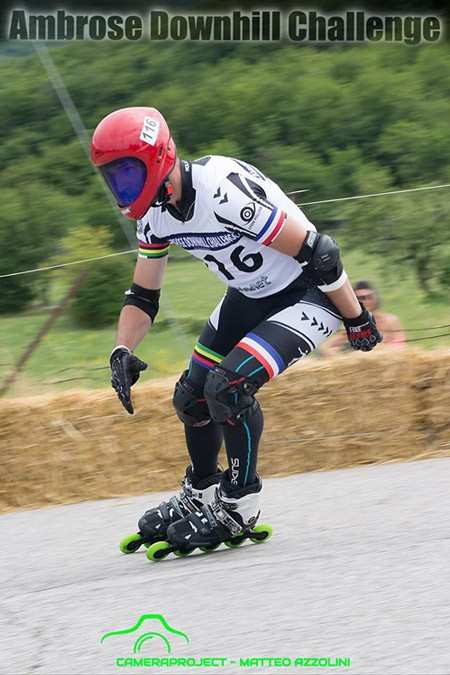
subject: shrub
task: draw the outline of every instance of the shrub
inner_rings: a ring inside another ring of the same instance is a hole
[[[117,320],[122,305],[124,290],[131,284],[131,272],[128,258],[118,257],[92,263],[88,269],[86,278],[69,307],[69,314],[80,327],[90,328],[107,326]]]
[[[124,291],[130,285],[133,272],[134,256],[130,254],[88,262],[85,267],[86,277],[69,306],[68,313],[78,326],[93,328],[102,327],[116,321],[122,305]],[[84,225],[72,230],[62,241],[63,255],[63,262],[88,258],[106,256],[114,252],[110,245],[111,235],[105,228],[96,228]],[[83,268],[82,265],[65,267],[63,274],[66,284],[72,284]],[[124,250],[129,247],[126,243]],[[62,256],[57,256],[60,261]]]

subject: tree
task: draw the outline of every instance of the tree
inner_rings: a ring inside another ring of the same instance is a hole
[[[37,180],[36,182],[20,182],[21,189],[2,188],[2,200],[0,204],[0,237],[2,244],[0,248],[0,269],[2,274],[15,273],[38,267],[46,261],[50,255],[56,252],[59,239],[73,220],[73,214],[70,210],[70,200],[60,193],[51,191]],[[0,306],[0,313],[19,312],[25,308],[35,296],[37,290],[32,275],[25,274],[1,279],[2,300]],[[67,214],[63,219],[62,214]]]
[[[110,324],[116,320],[123,302],[123,295],[124,291],[130,283],[134,259],[133,254],[126,254],[89,262],[83,265],[67,266],[61,273],[63,279],[70,285],[83,267],[86,271],[86,277],[69,307],[69,314],[79,327],[102,327]],[[114,253],[110,244],[112,235],[104,228],[94,228],[87,226],[80,226],[68,233],[61,243],[61,249],[58,253],[57,257],[59,261],[69,262],[86,258],[108,256]]]
[[[395,195],[383,198],[376,198],[353,207],[346,226],[346,241],[355,248],[362,247],[369,253],[377,254],[385,270],[396,268],[399,276],[404,269],[412,269],[422,290],[428,295],[450,288],[449,264],[450,260],[450,247],[448,241],[448,229],[450,221],[450,205],[447,197],[437,191],[415,194],[413,199],[408,195]]]

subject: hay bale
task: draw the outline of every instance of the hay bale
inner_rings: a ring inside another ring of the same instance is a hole
[[[265,415],[265,431],[260,451],[259,471],[265,476],[449,454],[450,351],[428,352],[413,351],[393,352],[379,350],[369,354],[350,354],[330,360],[312,360],[298,363],[286,373],[262,389],[259,396]],[[112,391],[76,392],[36,397],[3,400],[0,412],[0,441],[2,449],[3,473],[0,489],[0,510],[64,503],[175,488],[188,462],[183,429],[173,410],[171,400],[176,377],[140,385],[134,389],[135,416],[129,416],[120,406]]]
[[[261,471],[270,466],[264,448],[270,448],[270,465],[274,468],[278,462],[282,472],[293,472],[333,468],[413,457],[423,448],[425,432],[412,421],[416,412],[414,383],[418,361],[402,353],[374,352],[370,354],[348,354],[337,359],[300,363],[277,382],[272,383],[260,395],[268,420],[261,455]]]
[[[5,476],[0,488],[0,506],[34,506],[42,504],[68,502],[162,489],[172,486],[179,478],[179,465],[184,461],[184,434],[175,416],[171,414],[171,395],[173,384],[156,382],[136,390],[135,402],[140,414],[130,417],[121,409],[113,392],[75,392],[57,396],[49,396],[5,401],[0,416],[0,440],[2,444]],[[170,453],[168,449],[166,438],[170,438]]]
[[[436,350],[435,352],[426,354],[419,362],[418,367],[419,373],[415,383],[417,407],[417,420],[426,435],[427,443],[427,456],[446,456],[450,454],[450,350]]]

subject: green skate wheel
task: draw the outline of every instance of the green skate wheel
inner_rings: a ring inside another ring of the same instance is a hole
[[[213,544],[215,545],[210,545],[200,546],[199,548],[202,552],[207,553],[213,552],[215,550],[221,545],[219,544]]]
[[[148,547],[146,555],[149,560],[158,561],[163,559],[169,555],[171,547],[170,543],[166,541],[157,541],[152,544]]]
[[[246,534],[241,534],[243,535],[238,535],[229,540],[228,540],[224,542],[227,547],[232,548],[236,548],[240,546],[244,541],[246,538]]]
[[[119,547],[122,553],[127,554],[133,553],[137,551],[143,543],[141,535],[138,533],[134,533],[121,540]]]
[[[267,524],[259,524],[254,527],[251,531],[249,535],[250,540],[254,543],[262,543],[266,540],[271,536],[273,531],[271,526]]]

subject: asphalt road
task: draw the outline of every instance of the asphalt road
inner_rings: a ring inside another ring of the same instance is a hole
[[[155,563],[147,561],[144,550],[124,557],[116,546],[122,536],[134,530],[136,518],[150,505],[159,503],[159,495],[101,501],[8,514],[0,517],[0,673],[27,675],[138,673],[310,673],[327,672],[382,675],[450,674],[450,462],[449,458],[301,475],[265,481],[264,520],[274,525],[274,537],[267,543]],[[168,648],[162,638],[152,637],[133,655],[134,638],[145,632],[163,632],[170,640],[171,658],[223,658],[226,665],[207,666],[133,667],[116,666],[116,658],[165,658]],[[296,665],[240,667],[240,658],[300,658],[351,658],[351,666],[337,668]],[[105,632],[132,627],[142,614],[162,614],[171,626],[189,635],[189,645],[181,636],[166,633],[157,619],[147,619],[138,632],[99,640]]]

